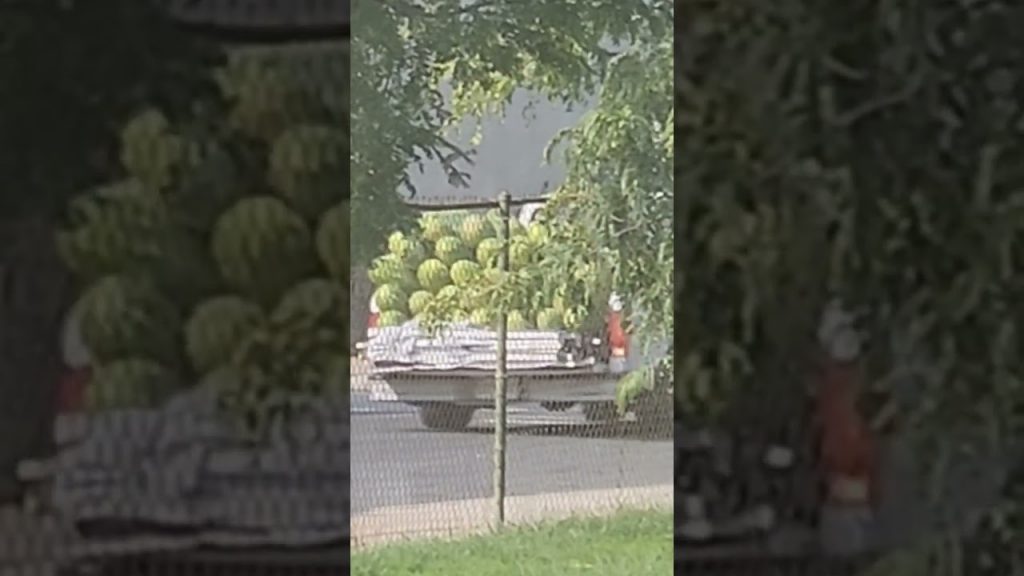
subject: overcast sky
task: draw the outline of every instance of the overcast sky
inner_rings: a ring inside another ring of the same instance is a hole
[[[417,189],[417,203],[441,202],[456,200],[466,201],[495,198],[500,190],[508,190],[513,197],[527,197],[541,195],[547,186],[549,190],[557,187],[564,177],[564,169],[561,164],[545,165],[544,150],[552,138],[562,129],[576,124],[586,111],[582,106],[567,112],[565,106],[544,101],[538,102],[526,111],[531,99],[528,92],[521,91],[514,95],[506,117],[485,121],[483,125],[483,140],[476,150],[475,165],[465,168],[471,175],[469,188],[461,189],[450,185],[442,169],[435,164],[428,164],[422,175],[417,167],[410,168],[410,174]],[[457,136],[453,135],[453,140],[468,148],[474,132],[468,126]]]

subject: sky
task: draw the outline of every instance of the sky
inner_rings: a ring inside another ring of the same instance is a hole
[[[463,168],[471,175],[469,188],[457,188],[449,184],[446,176],[440,167],[429,163],[422,175],[417,167],[411,167],[409,172],[417,191],[416,202],[425,204],[455,200],[468,201],[497,198],[499,191],[508,190],[514,198],[539,196],[557,187],[564,178],[564,168],[561,163],[545,164],[544,151],[551,139],[561,130],[576,124],[587,110],[583,107],[567,112],[564,105],[542,100],[528,107],[532,99],[530,92],[520,91],[515,94],[504,118],[493,118],[483,123],[483,140],[476,148],[475,165]],[[470,148],[470,140],[473,135],[472,124],[466,123],[457,134],[450,135],[455,142]]]

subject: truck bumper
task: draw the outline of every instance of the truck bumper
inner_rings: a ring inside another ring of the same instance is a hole
[[[495,379],[493,374],[482,374],[473,376],[439,373],[410,376],[390,375],[375,381],[371,389],[370,399],[376,401],[396,401],[412,404],[436,402],[485,407],[493,406],[494,400]],[[507,402],[609,402],[615,400],[618,377],[614,375],[596,375],[592,373],[571,373],[573,374],[536,376],[526,375],[508,375]]]

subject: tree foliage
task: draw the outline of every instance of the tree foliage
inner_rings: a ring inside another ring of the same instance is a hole
[[[871,1],[832,5],[808,1],[719,3],[687,0],[679,3],[677,34],[677,222],[680,267],[677,394],[686,413],[713,418],[738,394],[761,388],[776,396],[806,375],[815,322],[825,300],[835,294],[863,313],[863,327],[870,339],[867,359],[872,387],[895,397],[903,427],[925,439],[937,464],[955,457],[954,432],[967,449],[992,448],[1019,434],[1022,377],[1020,319],[1012,307],[1021,295],[1021,186],[1022,54],[1017,34],[1024,8],[1012,3],[949,1],[907,4]]]
[[[566,266],[594,253],[593,246],[607,246],[627,257],[648,241],[662,260],[648,268],[647,279],[638,279],[636,270],[620,269],[617,275],[627,290],[651,286],[654,277],[665,298],[657,299],[638,291],[637,302],[646,307],[656,301],[660,307],[650,314],[661,321],[671,285],[666,271],[671,262],[670,230],[657,218],[635,226],[640,215],[669,213],[670,182],[665,161],[671,151],[664,138],[671,137],[668,40],[671,23],[671,2],[545,1],[526,3],[483,0],[471,3],[447,1],[427,2],[355,3],[354,12],[353,70],[357,70],[352,91],[356,172],[353,206],[373,206],[378,219],[386,218],[385,231],[401,221],[401,204],[391,191],[406,181],[403,168],[410,162],[439,161],[447,169],[451,182],[468,184],[470,155],[444,138],[444,129],[464,120],[505,114],[514,92],[521,89],[566,105],[583,105],[601,89],[602,106],[575,129],[564,134],[571,174],[561,193],[564,223],[596,216],[603,225],[595,234],[579,228],[580,239],[562,261]],[[370,244],[367,255],[380,244],[382,231],[370,237],[369,221],[356,216],[353,221],[367,227],[354,235]],[[589,197],[590,213],[576,200]],[[447,102],[440,90],[444,84],[451,89]],[[359,136],[373,134],[372,144]]]
[[[764,379],[773,382],[796,381],[813,334],[819,305],[824,299],[830,268],[827,231],[840,181],[815,156],[818,135],[814,133],[812,91],[801,84],[801,66],[816,59],[810,51],[801,51],[788,28],[794,19],[771,18],[789,8],[740,3],[722,6],[686,1],[680,7],[676,33],[677,80],[676,115],[680,137],[676,140],[676,213],[678,273],[675,289],[679,321],[675,330],[677,413],[700,419],[717,418],[738,393]],[[735,31],[757,24],[757,34]]]
[[[672,54],[670,38],[648,37],[613,60],[599,93],[598,105],[581,122],[556,138],[552,145],[565,144],[564,155],[569,168],[566,182],[557,190],[551,204],[551,212],[579,241],[563,244],[561,258],[554,259],[553,275],[562,274],[588,253],[610,252],[614,289],[623,295],[633,313],[635,333],[645,339],[668,338],[673,327],[672,161],[674,128],[672,104]]]
[[[46,0],[29,2],[6,2],[0,5],[0,115],[0,171],[8,188],[0,197],[4,216],[42,211],[55,214],[67,196],[103,178],[118,161],[114,154],[118,124],[142,103],[156,103],[177,113],[187,112],[196,96],[213,93],[214,86],[206,70],[221,58],[218,48],[182,33],[149,2],[112,1],[106,2],[68,2]]]
[[[1020,289],[1014,241],[1021,227],[1018,167],[1012,160],[1020,144],[1017,72],[1010,52],[996,49],[996,40],[1011,42],[1012,26],[1024,13],[1015,8],[947,3],[898,11],[893,7],[867,4],[838,13],[796,1],[782,4],[734,3],[728,8],[697,2],[684,2],[678,31],[681,68],[678,121],[687,137],[679,140],[679,172],[683,326],[678,334],[704,356],[737,359],[716,365],[716,377],[753,375],[751,370],[729,370],[739,365],[762,368],[758,358],[770,348],[805,350],[819,306],[830,292],[865,310],[865,327],[873,338],[878,377],[893,364],[890,336],[900,333],[902,345],[934,361],[941,375],[928,397],[936,404],[907,407],[937,417],[949,408],[965,416],[963,400],[970,394],[973,407],[998,399],[1015,384],[1017,327],[1007,305]],[[882,31],[848,25],[853,18],[884,23]],[[794,323],[794,311],[806,310],[807,319]]]

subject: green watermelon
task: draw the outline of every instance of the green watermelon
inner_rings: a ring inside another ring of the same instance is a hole
[[[493,310],[486,308],[479,308],[472,312],[469,317],[469,322],[474,325],[482,327],[493,328],[495,323]]]
[[[139,113],[125,124],[120,135],[120,160],[123,167],[134,177],[138,179],[154,190],[162,190],[172,182],[174,169],[185,157],[185,144],[181,136],[173,133],[171,124],[161,110],[150,108]]]
[[[408,309],[413,316],[420,315],[433,299],[435,297],[431,292],[423,290],[419,290],[410,295],[408,302]]]
[[[244,386],[244,382],[238,367],[232,364],[226,364],[212,370],[204,375],[200,381],[199,386],[205,388],[212,388],[220,392],[237,390]]]
[[[436,215],[445,228],[447,236],[459,236],[462,224],[466,217],[470,216],[470,212],[466,210],[449,210],[451,211],[441,212]]]
[[[404,312],[393,310],[392,311],[382,312],[379,318],[379,326],[384,327],[390,327],[399,326],[410,320]]]
[[[159,108],[149,107],[139,111],[127,121],[120,131],[121,145],[134,144],[143,144],[147,141],[170,130],[171,125],[165,114]]]
[[[495,268],[487,268],[483,270],[482,278],[487,286],[492,287],[500,285],[505,279],[507,273]]]
[[[435,255],[440,261],[449,266],[462,259],[468,257],[469,253],[461,239],[455,236],[447,236],[438,240],[435,245]]]
[[[521,331],[530,329],[531,325],[522,312],[517,310],[513,310],[508,313],[507,327],[509,331]]]
[[[298,283],[286,292],[273,310],[272,318],[279,322],[291,317],[321,317],[334,318],[340,323],[347,321],[348,303],[348,291],[342,286],[336,282],[322,278],[311,278]]]
[[[474,286],[461,289],[460,306],[466,310],[474,310],[481,307],[485,307],[488,301],[488,295],[484,286]]]
[[[109,362],[126,357],[142,357],[170,363],[178,360],[178,339],[181,328],[181,319],[173,304],[147,281],[124,275],[105,277],[88,288],[77,305],[79,312],[83,341],[95,359],[101,363]]]
[[[396,231],[389,236],[388,243],[389,252],[397,256],[408,266],[415,267],[426,257],[426,251],[423,245],[415,238],[409,236],[401,232]]]
[[[312,72],[310,59],[304,57],[300,63],[269,57],[265,54],[254,55],[244,51],[244,55],[232,56],[226,66],[218,69],[217,80],[223,94],[232,103],[227,120],[230,127],[250,138],[263,142],[270,143],[283,132],[296,126],[296,121],[305,118],[323,118],[324,112],[333,108],[330,102],[326,102],[322,93],[330,82],[326,82],[322,77]],[[299,155],[299,160],[313,165],[327,155],[315,149],[305,153],[315,158],[306,159]],[[327,128],[348,133],[339,122],[335,121]],[[338,147],[345,151],[348,138],[342,137]],[[343,152],[342,156],[347,160],[349,155]],[[345,182],[349,180],[340,178],[336,181]]]
[[[423,238],[431,242],[435,242],[441,238],[451,234],[451,227],[446,223],[444,219],[437,214],[424,214],[420,220],[420,225]]]
[[[393,232],[388,240],[388,248],[390,253],[396,256],[409,268],[414,268],[420,264],[427,256],[427,250],[419,240],[401,232]]]
[[[569,330],[577,330],[582,327],[583,319],[575,309],[570,308],[564,312],[562,322],[564,327]]]
[[[379,309],[383,312],[397,311],[405,313],[407,310],[408,296],[399,286],[391,284],[385,284],[377,289],[374,293],[373,297]]]
[[[463,294],[459,288],[455,286],[450,285],[442,288],[437,292],[436,298],[441,301],[448,301],[457,304],[461,301]]]
[[[93,189],[76,197],[70,202],[67,211],[68,227],[57,232],[57,248],[64,263],[80,277],[91,280],[110,274],[122,273],[143,257],[160,256],[162,240],[174,227],[171,209],[161,194],[147,188],[138,180],[126,180]]]
[[[532,222],[527,229],[527,237],[532,244],[536,247],[539,248],[543,246],[549,241],[550,235],[548,227],[539,222]]]
[[[396,254],[388,254],[374,259],[368,274],[372,283],[377,286],[388,284],[400,285],[404,288],[412,287],[416,281],[415,275]]]
[[[236,296],[221,296],[203,302],[195,308],[185,326],[185,341],[186,351],[193,368],[201,374],[230,363],[235,350],[242,339],[261,325],[264,320],[264,313],[258,305]]]
[[[425,246],[420,241],[410,240],[410,244],[404,252],[402,259],[403,264],[410,270],[415,270],[421,263],[427,259],[429,253]]]
[[[248,197],[238,202],[217,220],[212,235],[212,253],[223,277],[231,288],[258,301],[262,305],[272,305],[288,287],[316,268],[316,259],[312,236],[303,218],[277,197]]]
[[[395,231],[389,235],[387,242],[387,246],[390,253],[402,256],[399,252],[402,244],[406,241],[406,237],[404,233],[400,231]]]
[[[347,190],[346,185],[349,179],[349,140],[347,132],[336,126],[299,124],[286,128],[274,141],[270,150],[268,178],[275,191],[295,210],[306,218],[315,219],[331,206],[342,200]]]
[[[469,286],[477,280],[482,271],[480,265],[473,261],[467,260],[460,260],[451,265],[450,276],[455,285],[464,288]]]
[[[530,264],[534,254],[533,247],[524,237],[518,237],[511,240],[510,253],[510,270],[519,270],[525,268]]]
[[[417,278],[421,287],[425,290],[435,293],[448,284],[450,280],[448,267],[441,261],[437,259],[428,259],[420,265],[417,271]]]
[[[502,247],[501,241],[496,238],[486,238],[478,244],[476,251],[476,258],[478,263],[484,267],[493,267],[497,265],[497,259]]]
[[[459,235],[465,245],[472,248],[478,246],[482,240],[493,235],[493,229],[488,223],[483,216],[477,215],[468,215],[462,222],[459,229]]]
[[[180,381],[171,371],[160,364],[147,359],[129,358],[100,365],[86,387],[85,404],[87,410],[94,413],[116,410],[143,409],[152,409],[156,408],[182,387]]]
[[[544,330],[560,330],[562,327],[562,313],[552,308],[547,308],[539,312],[537,316],[537,320],[536,324],[539,329]]]

